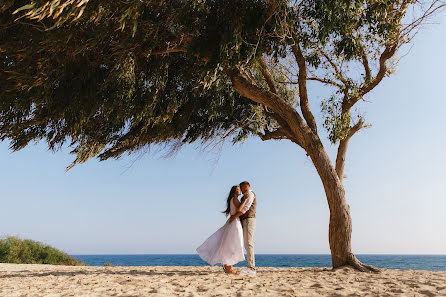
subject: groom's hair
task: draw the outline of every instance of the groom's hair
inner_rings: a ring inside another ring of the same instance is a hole
[[[244,181],[242,182],[241,182],[239,186],[241,187],[246,185],[249,186],[250,186],[250,183],[248,181]]]

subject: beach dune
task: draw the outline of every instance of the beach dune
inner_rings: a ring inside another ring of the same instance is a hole
[[[81,266],[64,266],[29,264],[0,264],[0,296],[168,296],[357,296],[446,296],[446,271],[416,271],[383,269],[379,274],[360,273],[345,267],[334,272],[329,268],[258,268],[257,276],[225,275],[220,267],[103,267]]]

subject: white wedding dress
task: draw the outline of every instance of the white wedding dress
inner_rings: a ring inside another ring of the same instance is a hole
[[[199,247],[197,249],[199,256],[210,265],[220,264],[227,265],[233,265],[244,260],[245,260],[243,249],[243,233],[241,223],[239,218],[231,223],[228,222],[213,234]],[[230,209],[230,215],[236,214],[236,210],[232,200],[231,202]]]

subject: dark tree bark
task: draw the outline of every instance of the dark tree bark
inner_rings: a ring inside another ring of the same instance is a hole
[[[334,269],[344,266],[351,266],[361,271],[371,271],[376,272],[378,269],[362,263],[356,258],[352,252],[351,244],[352,224],[350,213],[350,208],[347,202],[344,188],[341,180],[331,162],[320,140],[316,135],[312,135],[312,139],[308,146],[307,151],[318,173],[323,184],[330,212],[329,229],[329,242],[332,258],[332,265]]]

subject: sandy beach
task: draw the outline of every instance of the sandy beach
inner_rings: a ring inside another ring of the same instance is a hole
[[[385,270],[378,274],[360,273],[346,268],[334,271],[328,268],[259,268],[256,276],[224,275],[220,267],[101,267],[16,264],[0,264],[0,296],[162,296],[446,296],[446,272],[431,271]]]

